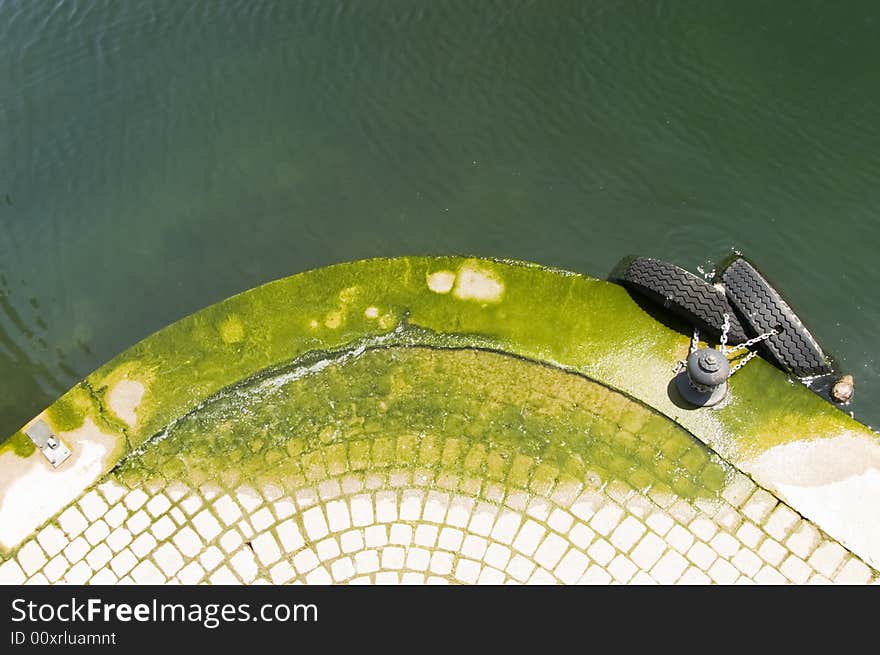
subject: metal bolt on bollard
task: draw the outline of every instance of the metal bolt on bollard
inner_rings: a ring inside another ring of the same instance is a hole
[[[677,387],[683,398],[694,405],[702,407],[716,405],[724,399],[727,393],[728,386],[727,381],[731,372],[731,368],[726,356],[720,351],[710,348],[702,348],[689,353],[684,371],[679,374],[676,379]]]

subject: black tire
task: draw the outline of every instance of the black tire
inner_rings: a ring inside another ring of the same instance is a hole
[[[698,327],[702,332],[720,336],[725,312],[729,315],[730,325],[727,342],[733,345],[747,340],[746,333],[722,290],[687,271],[667,262],[647,257],[637,257],[620,265],[616,280],[628,288],[645,296],[686,320],[689,324]]]
[[[735,258],[720,274],[719,278],[726,290],[727,297],[737,312],[746,330],[754,336],[776,329],[779,333],[762,342],[762,349],[785,370],[798,377],[808,377],[832,373],[832,367],[815,339],[781,296],[749,262],[742,258]]]

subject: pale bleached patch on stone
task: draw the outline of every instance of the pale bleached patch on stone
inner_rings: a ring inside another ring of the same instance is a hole
[[[880,567],[880,444],[868,437],[850,433],[831,438],[792,442],[771,448],[745,466],[759,483],[774,490],[794,508],[875,567]]]
[[[874,438],[854,433],[846,433],[836,437],[796,441],[773,447],[747,463],[746,468],[757,476],[781,484],[805,487],[826,485],[860,475],[871,470],[880,471],[880,443]]]
[[[325,317],[324,324],[326,328],[335,329],[340,327],[343,322],[343,313],[340,311],[332,311],[327,313]]]
[[[226,317],[221,323],[219,327],[221,338],[225,343],[230,344],[239,343],[244,340],[245,334],[245,330],[244,325],[240,317],[236,313]]]
[[[472,300],[487,303],[499,302],[502,298],[504,291],[504,284],[493,272],[484,268],[469,265],[465,265],[458,271],[453,292],[456,297],[463,300]]]
[[[432,291],[439,294],[444,294],[449,293],[452,289],[456,279],[456,275],[453,271],[445,270],[441,270],[430,274],[426,274],[426,280],[428,288]]]
[[[137,422],[136,408],[140,405],[145,391],[143,384],[133,380],[123,379],[114,386],[110,391],[108,397],[108,402],[112,411],[126,422],[130,426],[135,426]]]
[[[880,569],[880,492],[880,471],[873,469],[860,475],[824,486],[802,487],[781,484],[777,486],[777,492],[805,516],[817,523],[821,528],[874,567]]]
[[[73,455],[57,469],[53,468],[38,450],[24,459],[10,451],[0,454],[0,550],[10,550],[16,547],[38,527],[75,499],[103,474],[108,464],[108,459],[118,446],[118,437],[101,431],[89,417],[81,428],[60,434],[61,439],[70,446]]]

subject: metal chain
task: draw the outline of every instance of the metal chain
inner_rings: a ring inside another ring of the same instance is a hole
[[[724,312],[720,340],[719,350],[725,355],[729,355],[741,350],[747,350],[752,346],[778,334],[778,331],[775,329],[748,340],[740,344],[729,346],[727,344],[730,325],[730,318],[728,314]],[[757,355],[757,351],[750,351],[750,352],[733,366],[732,366],[728,377],[731,377]],[[699,349],[699,341],[700,335],[698,327],[694,327],[693,334],[690,346],[691,355]],[[686,368],[687,362],[683,360],[679,360],[673,368],[673,371],[676,375]]]
[[[693,333],[690,346],[690,355],[699,349],[699,338],[700,336],[698,327],[694,327]],[[679,360],[675,365],[672,373],[677,374],[684,370],[687,364],[685,360]]]
[[[747,355],[731,368],[729,373],[728,378],[732,376],[753,358],[757,355],[757,351],[750,351],[748,355]]]
[[[730,327],[730,323],[729,316],[726,312],[723,315],[723,322],[721,330],[720,343],[720,351],[725,354],[728,352],[727,346],[728,334]]]
[[[743,349],[747,349],[752,346],[779,333],[774,329],[736,346],[732,347],[728,352],[732,353]],[[750,351],[747,355],[731,368],[729,375],[731,377],[753,358],[757,355],[757,351]]]
[[[774,329],[760,335],[740,344],[730,347],[729,351],[732,352],[739,350],[746,349],[760,342],[778,334],[778,330]]]

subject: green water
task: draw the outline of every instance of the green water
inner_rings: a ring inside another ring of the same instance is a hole
[[[208,304],[271,279],[339,261],[401,253],[462,253],[527,259],[604,277],[621,255],[651,254],[696,270],[736,249],[753,258],[786,295],[828,351],[857,379],[856,416],[880,424],[880,359],[875,355],[880,309],[880,267],[876,266],[880,197],[880,6],[873,2],[446,2],[419,0],[360,2],[225,1],[77,2],[0,0],[0,434],[9,434],[85,374],[147,334]]]

